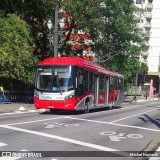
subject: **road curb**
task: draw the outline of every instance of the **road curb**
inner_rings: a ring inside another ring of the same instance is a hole
[[[0,112],[0,115],[8,115],[21,114],[35,113],[39,112],[36,110],[27,110],[23,111],[17,110],[13,110],[15,111],[5,112]]]
[[[160,152],[160,135],[158,138],[154,139],[149,143],[148,144],[145,149],[144,147],[144,150],[140,151],[140,153],[144,152],[148,153],[146,152],[151,152],[155,151],[156,154],[157,151]],[[148,158],[148,160],[160,160],[160,157],[135,157],[134,159],[137,160],[146,160],[146,158]]]

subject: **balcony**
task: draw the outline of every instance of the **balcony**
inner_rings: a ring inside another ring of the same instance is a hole
[[[148,52],[145,52],[141,54],[144,59],[147,59],[149,54]]]
[[[145,28],[151,28],[151,24],[148,22],[147,21],[144,25]]]
[[[147,19],[152,19],[152,13],[150,12],[146,12],[148,13],[145,13],[144,17]]]
[[[149,38],[151,34],[150,31],[146,31],[145,33],[147,38],[148,37]]]
[[[153,8],[153,4],[151,3],[147,3],[146,5],[146,9],[148,9],[152,10]]]

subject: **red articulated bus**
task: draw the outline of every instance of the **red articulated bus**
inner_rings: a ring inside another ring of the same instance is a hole
[[[57,110],[74,110],[76,111],[81,110],[85,112],[89,112],[90,108],[91,109],[106,107],[111,107],[114,105],[120,105],[123,101],[123,83],[124,79],[122,75],[115,72],[112,72],[94,63],[80,58],[70,57],[59,57],[55,58],[49,58],[39,63],[37,67],[36,75],[35,79],[34,102],[35,108],[40,109],[49,109],[51,113]]]

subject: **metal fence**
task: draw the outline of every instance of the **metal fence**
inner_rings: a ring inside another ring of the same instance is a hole
[[[25,92],[27,93],[16,91],[18,92],[13,91],[15,92],[9,91],[4,91],[4,95],[5,99],[11,100],[11,102],[20,102],[33,103],[33,101],[34,93],[32,92]]]
[[[10,100],[12,102],[24,102],[28,103],[29,102],[33,102],[34,90],[33,92],[34,88],[33,84],[25,84],[22,82],[21,81],[8,78],[0,77],[0,87],[3,88],[0,92],[1,94],[1,101]]]
[[[136,95],[134,94],[138,95],[141,95],[139,88],[139,87],[132,86],[131,88],[127,90],[127,94],[130,95]]]

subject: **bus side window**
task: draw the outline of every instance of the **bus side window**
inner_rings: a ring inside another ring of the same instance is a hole
[[[123,89],[123,80],[120,78],[118,78],[118,87],[119,89]]]
[[[104,82],[105,78],[104,80],[104,75],[100,74],[99,79],[99,90],[100,92],[104,92],[104,88],[105,80]]]
[[[83,79],[83,70],[79,68],[77,74],[77,93],[78,95],[82,95],[83,93],[83,82],[84,84]]]
[[[83,76],[81,75],[79,75],[79,84],[83,84]]]
[[[93,72],[89,72],[89,92],[93,93],[94,91],[94,87],[93,76]]]
[[[83,83],[83,70],[82,69],[78,69],[77,75],[78,81],[78,85],[82,85]]]
[[[112,90],[113,90],[114,82],[114,81],[113,77],[110,77],[110,84],[109,89]]]
[[[84,70],[83,74],[84,76],[83,81],[83,85],[84,93],[88,93],[88,87],[89,89],[88,84],[89,86],[88,79],[88,71]]]

